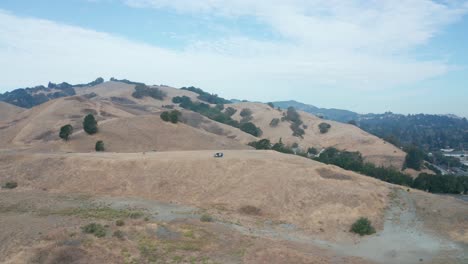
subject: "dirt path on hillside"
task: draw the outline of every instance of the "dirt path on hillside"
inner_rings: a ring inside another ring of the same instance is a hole
[[[228,230],[250,237],[256,237],[260,239],[272,239],[279,242],[284,241],[294,243],[305,248],[321,248],[342,258],[357,257],[377,263],[466,263],[467,258],[462,254],[468,250],[468,245],[461,245],[429,233],[424,230],[422,223],[417,217],[415,205],[410,195],[405,190],[395,189],[387,212],[383,230],[377,234],[357,240],[344,242],[333,242],[320,240],[291,224],[285,223],[275,223],[268,220],[254,225],[243,223],[233,223],[221,216],[214,215],[214,222]],[[31,245],[32,241],[39,239],[41,233],[48,230],[49,223],[54,223],[50,229],[82,224],[81,220],[66,221],[54,212],[69,208],[111,208],[117,210],[132,210],[141,211],[153,221],[168,223],[172,222],[196,220],[207,211],[199,208],[138,198],[122,197],[94,197],[73,195],[21,192],[0,192],[0,225],[9,226],[8,230],[0,228],[0,242],[0,253],[6,253],[21,245]],[[35,215],[50,215],[46,218],[35,217]]]
[[[395,188],[391,203],[387,211],[383,230],[374,235],[363,238],[359,240],[338,243],[320,240],[306,235],[295,226],[287,223],[278,224],[268,221],[256,226],[245,226],[221,220],[220,223],[245,235],[303,243],[330,249],[342,256],[352,256],[361,257],[379,263],[391,264],[408,263],[447,263],[447,258],[456,263],[467,263],[467,256],[463,254],[468,250],[468,245],[461,245],[427,232],[423,227],[423,223],[417,216],[414,202],[406,191]],[[180,218],[199,218],[201,213],[198,209],[191,207],[171,205],[141,199],[99,198],[111,207],[116,209],[133,208],[143,208],[153,215],[154,220],[163,221],[170,221]]]

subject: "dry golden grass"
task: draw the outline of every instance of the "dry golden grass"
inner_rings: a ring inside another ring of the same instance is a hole
[[[263,133],[262,138],[267,138],[276,143],[281,137],[283,142],[287,144],[297,143],[305,150],[310,147],[320,148],[335,147],[342,150],[355,151],[360,151],[366,160],[377,165],[391,166],[401,170],[405,156],[404,152],[392,145],[352,125],[321,119],[313,115],[298,110],[302,120],[306,126],[304,138],[294,137],[288,121],[280,122],[277,127],[270,127],[270,123],[273,118],[281,118],[286,110],[280,111],[273,109],[266,104],[256,103],[240,103],[230,105],[238,110],[234,116],[238,121],[241,118],[239,114],[242,109],[247,108],[251,109],[253,113],[253,118],[252,122],[262,129]],[[323,122],[329,123],[331,127],[328,133],[324,134],[319,133],[318,125]]]
[[[247,151],[225,151],[225,157],[221,159],[212,158],[214,151],[192,151],[137,154],[111,153],[99,153],[4,155],[0,162],[0,174],[8,175],[6,180],[15,179],[18,183],[20,188],[46,189],[53,192],[74,192],[100,195],[138,196],[161,201],[174,202],[208,208],[223,204],[225,209],[235,214],[244,206],[253,206],[261,210],[261,217],[293,224],[316,232],[321,228],[333,234],[347,230],[351,223],[361,216],[366,216],[380,228],[389,189],[386,183],[307,159],[275,152],[246,150]],[[334,173],[349,177],[336,179],[320,175]]]

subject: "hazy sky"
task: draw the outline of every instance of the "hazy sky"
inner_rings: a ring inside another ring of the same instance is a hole
[[[468,117],[468,1],[446,0],[367,0],[163,0],[0,0],[0,92],[52,82],[85,83],[100,76],[106,79],[111,77],[122,78],[153,84],[165,84],[177,87],[193,85],[228,98],[268,101],[293,99],[322,107],[343,108],[359,112],[440,113],[453,113]]]

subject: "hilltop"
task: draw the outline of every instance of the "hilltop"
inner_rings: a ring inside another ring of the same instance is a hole
[[[215,106],[203,100],[218,100],[219,97],[210,95],[194,88],[178,89],[167,86],[142,86],[159,90],[165,95],[162,100],[144,96],[135,99],[133,95],[137,86],[142,84],[125,80],[121,81],[114,79],[108,82],[97,82],[91,85],[72,86],[75,95],[54,99],[33,107],[17,116],[16,120],[4,121],[0,145],[11,145],[41,149],[73,151],[93,151],[93,141],[98,139],[107,142],[110,150],[118,152],[133,152],[157,150],[236,149],[250,148],[246,144],[264,137],[276,142],[281,138],[287,145],[296,143],[305,149],[311,147],[318,148],[335,147],[342,150],[360,151],[367,161],[380,165],[402,168],[405,153],[386,142],[360,130],[354,126],[329,121],[332,127],[328,133],[323,135],[318,132],[318,125],[322,119],[304,112],[299,113],[306,127],[304,138],[293,137],[289,122],[281,122],[275,129],[269,125],[273,118],[281,118],[287,110],[277,111],[264,104],[256,103],[243,103],[225,104],[223,108],[232,107],[238,111],[231,117],[237,121],[241,121],[240,112],[246,108],[251,109],[253,118],[251,122],[263,130],[263,135],[256,137],[228,124],[224,124],[198,113],[183,108],[172,102],[175,97],[185,97],[195,102]],[[82,118],[87,114],[95,115],[101,128],[101,133],[91,137],[85,136],[82,132]],[[182,124],[168,124],[159,120],[160,113],[177,108],[182,114]],[[74,133],[68,143],[62,143],[58,136],[59,128],[68,123],[74,127]]]

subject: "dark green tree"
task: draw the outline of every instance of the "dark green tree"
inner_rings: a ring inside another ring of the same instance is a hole
[[[70,135],[71,135],[73,131],[73,127],[69,124],[66,125],[61,127],[59,134],[59,137],[66,141],[68,140]]]
[[[169,112],[167,111],[163,111],[165,112],[162,112],[160,116],[163,121],[168,122],[171,120],[171,117]]]
[[[99,152],[104,151],[105,151],[105,149],[104,142],[101,140],[100,140],[96,142],[95,146],[95,150]]]
[[[95,118],[92,114],[88,114],[84,119],[83,123],[83,127],[85,132],[91,135],[97,133],[98,131],[97,122]]]
[[[178,123],[180,118],[182,114],[180,111],[174,110],[170,112],[169,117],[171,122],[175,124]]]
[[[225,110],[225,114],[229,116],[230,117],[234,115],[237,111],[236,109],[231,107],[227,107]]]
[[[247,122],[240,125],[240,130],[241,130],[256,137],[260,137],[262,134],[262,130],[256,126],[252,123],[251,122]]]
[[[361,217],[353,224],[350,231],[358,234],[361,236],[374,234],[376,232],[374,227],[372,225],[370,220],[366,218],[362,217]]]
[[[262,150],[270,150],[272,146],[270,140],[266,139],[260,139],[262,140],[251,142],[247,145],[254,147],[255,149]]]
[[[331,127],[331,125],[327,123],[323,123],[325,122],[321,123],[318,125],[320,132],[320,133],[324,134],[328,132]]]
[[[424,153],[420,150],[417,148],[413,146],[414,147],[410,147],[406,150],[407,152],[407,154],[405,160],[405,166],[408,168],[414,169],[420,171],[423,163],[424,157]]]
[[[274,127],[278,126],[278,125],[280,121],[280,119],[278,118],[273,118],[270,123],[270,127]]]

